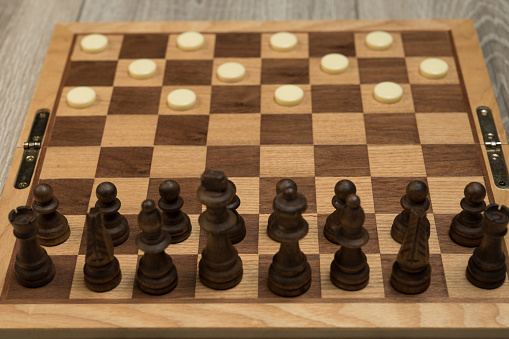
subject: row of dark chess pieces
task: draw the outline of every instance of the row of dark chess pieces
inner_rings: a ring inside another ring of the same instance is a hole
[[[209,234],[199,265],[199,280],[209,288],[221,290],[232,288],[241,282],[243,271],[242,262],[234,245],[244,239],[246,232],[244,220],[235,210],[241,205],[235,186],[222,172],[206,170],[201,177],[201,185],[198,189],[198,198],[207,208],[199,217],[199,225]],[[153,200],[145,200],[137,220],[141,231],[135,243],[144,253],[138,265],[136,281],[141,290],[150,294],[160,295],[172,291],[178,284],[177,270],[165,249],[172,243],[182,242],[189,237],[192,227],[189,217],[181,210],[183,203],[179,183],[167,179],[159,187],[160,198],[158,202],[162,215]],[[490,289],[503,285],[506,274],[505,256],[502,250],[502,242],[509,220],[509,208],[493,204],[487,207],[485,203],[486,190],[482,184],[473,181],[465,187],[465,196],[460,203],[462,211],[452,219],[449,234],[453,241],[464,246],[477,247],[468,263],[466,273],[468,280],[477,287]],[[59,204],[49,184],[39,184],[34,190],[34,200],[32,208],[24,206],[12,211],[9,216],[19,243],[15,266],[15,278],[24,287],[42,287],[55,277],[55,267],[43,246],[57,246],[68,239],[70,231],[66,217],[57,211]],[[268,219],[267,230],[269,237],[281,244],[269,268],[268,285],[273,292],[281,296],[297,296],[306,292],[311,284],[311,268],[304,253],[299,249],[299,242],[308,233],[308,224],[302,215],[307,206],[306,198],[297,191],[297,186],[292,179],[281,179],[276,186],[276,196],[273,202],[274,211]],[[427,185],[421,181],[411,181],[401,201],[402,212],[395,217],[390,234],[401,246],[392,270],[391,285],[399,292],[410,294],[422,293],[429,287],[431,280],[431,268],[429,262],[429,248],[430,224],[425,214],[430,205]],[[361,247],[369,241],[369,234],[363,226],[365,216],[354,183],[349,180],[340,180],[336,185],[332,201],[335,211],[327,217],[323,235],[331,242],[340,245],[331,264],[330,279],[337,288],[352,291],[363,289],[369,282],[369,265]],[[91,291],[102,292],[115,288],[121,281],[120,265],[114,254],[114,247],[123,243],[129,236],[129,228],[126,218],[119,213],[120,204],[114,184],[105,181],[96,188],[97,203],[86,216],[87,232],[87,245],[84,269],[85,284]]]

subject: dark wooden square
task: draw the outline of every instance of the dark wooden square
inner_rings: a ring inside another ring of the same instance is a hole
[[[184,201],[184,204],[182,208],[182,212],[189,214],[200,214],[202,211],[202,205],[196,196],[198,188],[201,184],[200,178],[150,178],[147,196],[147,199],[153,199],[157,204],[160,198],[159,191],[159,187],[162,182],[168,179],[176,180],[180,186],[180,195]]]
[[[281,177],[264,177],[260,179],[259,193],[260,213],[263,214],[269,214],[273,212],[273,200],[276,196],[276,185],[279,180],[284,179]],[[305,213],[316,213],[316,198],[315,177],[296,177],[291,179],[295,181],[299,193],[303,194],[306,198],[307,202],[307,208]]]
[[[398,83],[407,83],[409,82],[405,59],[403,58],[359,58],[358,61],[359,74],[361,83],[377,83],[386,81],[390,81]]]
[[[124,36],[119,58],[124,59],[151,58],[151,59],[158,58],[160,59],[165,58],[167,44],[169,38],[167,34],[130,34]]]
[[[155,145],[206,145],[209,116],[203,115],[198,115],[194,116],[190,115],[165,115],[158,117],[158,121],[155,140]]]
[[[470,144],[466,145],[422,145],[422,148],[427,176],[483,176],[482,163],[483,159],[480,147],[477,145]]]
[[[112,96],[108,112],[108,114],[158,114],[159,105],[161,93],[161,87],[115,87]]]
[[[260,146],[208,146],[207,151],[206,168],[222,171],[229,177],[258,177],[260,173]]]
[[[401,34],[406,57],[407,56],[453,56],[452,47],[452,43],[448,32],[406,32]]]
[[[378,177],[371,178],[373,194],[374,207],[376,213],[391,213],[399,214],[402,210],[400,203],[401,198],[406,194],[406,187],[412,180],[421,180],[427,184],[426,178],[420,177],[413,178],[409,177],[403,177],[399,178],[391,177],[386,178]],[[427,212],[432,214],[432,207],[431,205]],[[429,193],[428,198],[429,200]]]
[[[373,114],[364,114],[367,143],[370,144],[418,144],[420,143],[415,114],[386,114],[377,113]]]
[[[363,112],[360,85],[312,85],[311,89],[312,95],[312,109],[313,113],[342,112]]]
[[[210,113],[260,113],[260,100],[261,90],[260,86],[212,86],[211,102]]]
[[[88,211],[88,207],[93,187],[94,179],[48,179],[40,180],[39,183],[44,183],[48,184],[53,188],[55,197],[59,200],[60,203],[58,209],[59,212],[65,215],[85,215]]]
[[[215,51],[215,57],[219,58],[224,57],[252,57],[256,58],[261,56],[261,35],[257,33],[222,33],[220,34],[216,34]]]
[[[309,53],[310,57],[322,57],[327,54],[332,53],[338,53],[342,54],[346,56],[354,56],[356,55],[355,51],[354,34],[345,32],[346,33],[340,32],[327,33],[309,33]]]
[[[213,64],[212,60],[167,60],[166,63],[164,78],[164,85],[175,85],[179,86],[184,85],[211,85]]]
[[[449,235],[449,231],[452,220],[455,216],[455,214],[434,214],[434,219],[441,253],[454,254],[472,254],[475,248],[476,247],[465,247],[460,245],[456,243],[451,239]],[[461,210],[460,205],[460,201],[458,201],[458,214]],[[465,261],[465,268],[467,264]]]
[[[314,149],[315,165],[315,175],[318,177],[340,177],[365,176],[369,176],[370,172],[368,152],[366,145],[315,145]]]
[[[273,115],[263,114],[261,117],[261,127],[260,144],[313,144],[312,118],[310,114],[282,115],[283,114]]]
[[[153,151],[153,147],[102,147],[100,153],[96,174],[96,177],[101,178],[140,177],[149,177]]]
[[[100,146],[105,124],[106,116],[88,116],[86,117],[57,117],[54,124],[49,143],[49,146]]]
[[[262,63],[261,84],[309,84],[309,59],[263,59]]]
[[[116,71],[117,63],[116,61],[75,61],[70,63],[70,67],[65,86],[112,86],[113,84]]]
[[[437,112],[467,112],[467,104],[463,95],[463,92],[460,85],[411,85],[412,94],[415,110],[416,113]]]

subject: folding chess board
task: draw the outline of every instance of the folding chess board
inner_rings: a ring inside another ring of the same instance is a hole
[[[388,336],[494,336],[507,337],[509,330],[509,281],[496,290],[481,290],[466,282],[465,269],[472,250],[452,243],[447,233],[451,219],[459,210],[465,184],[476,180],[487,186],[489,202],[508,203],[506,191],[495,186],[475,108],[483,105],[491,109],[502,146],[507,151],[507,142],[473,23],[464,19],[428,21],[176,22],[154,23],[73,23],[57,25],[2,197],[0,208],[0,327],[18,333],[53,337],[57,335],[113,335],[138,333],[140,337],[187,336]],[[197,266],[206,238],[197,221],[203,209],[196,196],[200,176],[206,168],[221,170],[236,184],[241,203],[238,211],[246,221],[247,237],[236,246],[244,263],[243,281],[232,290],[218,291],[205,288],[197,278]],[[179,274],[178,288],[164,296],[148,296],[135,285],[136,266],[141,254],[133,242],[139,231],[136,218],[144,198],[158,199],[158,184],[168,178],[178,181],[194,229],[188,240],[168,247]],[[16,244],[7,216],[11,209],[32,203],[31,190],[39,181],[51,184],[71,227],[71,237],[61,246],[47,248],[58,273],[51,284],[34,290],[22,287],[14,280],[13,267]],[[300,244],[313,270],[311,290],[298,298],[276,297],[267,287],[268,266],[280,245],[267,237],[266,226],[275,193],[275,184],[282,177],[293,178],[309,203],[304,216],[311,228]],[[430,252],[432,271],[431,285],[425,293],[411,296],[398,293],[389,285],[390,272],[400,246],[389,236],[392,219],[402,210],[399,201],[408,182],[417,178],[428,183],[432,205],[427,215],[431,223]],[[335,183],[345,177],[356,183],[371,240],[364,248],[371,269],[369,286],[358,292],[347,292],[334,287],[329,279],[330,265],[337,247],[323,237],[324,220],[333,210],[331,203]],[[114,249],[124,277],[120,285],[108,293],[94,293],[86,289],[83,278],[85,250],[85,213],[96,202],[95,187],[104,180],[114,182],[131,228],[130,239]],[[41,109],[49,110],[49,120],[32,180],[14,188],[23,152],[34,119]],[[176,88],[190,88],[197,94],[198,104],[189,111],[173,111],[165,104],[168,93]],[[388,80],[401,84],[404,92],[402,101],[389,105],[376,102],[372,94],[375,83]],[[65,94],[75,86],[90,86],[99,94],[95,104],[83,110],[68,107]],[[305,91],[303,103],[292,107],[279,106],[274,100],[274,89],[283,84],[296,84]],[[441,57],[451,68],[446,77],[435,81],[420,76],[417,65],[427,57]],[[219,65],[227,61],[238,61],[247,68],[247,76],[237,84],[221,83],[214,74]],[[320,57],[333,52],[345,54],[351,63],[347,73],[330,76],[320,70]],[[159,67],[155,76],[147,81],[129,78],[126,67],[136,58],[152,58]],[[84,54],[79,47],[80,38],[92,32],[108,35],[111,48],[99,54]],[[175,47],[177,34],[191,30],[205,34],[205,48],[195,52],[182,52]],[[267,39],[277,31],[294,32],[300,41],[297,49],[284,53],[271,50]],[[387,51],[371,51],[363,44],[367,32],[386,29],[394,36],[394,45]]]

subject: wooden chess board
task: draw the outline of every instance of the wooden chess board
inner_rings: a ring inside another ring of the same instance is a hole
[[[70,23],[57,25],[0,203],[0,328],[30,335],[114,335],[139,333],[139,337],[188,336],[385,336],[389,337],[437,335],[447,337],[488,335],[506,337],[509,333],[509,281],[496,290],[480,290],[466,282],[465,267],[473,249],[456,246],[447,235],[450,221],[458,211],[465,184],[476,180],[487,186],[489,202],[508,203],[506,191],[495,187],[475,110],[479,105],[491,108],[503,147],[507,153],[507,142],[474,27],[470,20],[440,20],[432,21],[172,22],[158,23]],[[217,291],[206,288],[197,280],[197,264],[206,239],[197,221],[202,208],[196,197],[200,174],[207,168],[221,170],[236,184],[248,236],[236,246],[245,265],[242,283],[231,290]],[[158,201],[158,184],[168,177],[178,181],[194,229],[188,240],[168,247],[179,274],[179,286],[170,294],[152,297],[141,292],[134,283],[136,266],[141,254],[133,242],[139,231],[136,220],[142,201],[148,197]],[[51,184],[71,227],[71,236],[63,245],[47,248],[58,271],[52,283],[39,289],[28,289],[16,284],[13,275],[15,240],[7,216],[11,208],[32,203],[31,190],[39,181]],[[284,298],[272,294],[267,287],[268,266],[279,245],[268,238],[265,228],[275,194],[275,184],[282,177],[293,178],[309,203],[304,216],[311,228],[300,244],[313,270],[311,290],[298,298]],[[409,180],[420,179],[428,183],[432,205],[427,214],[431,224],[430,246],[432,273],[431,287],[423,294],[411,296],[400,294],[389,285],[390,272],[400,246],[389,236],[392,219],[402,210],[399,201]],[[329,280],[330,263],[337,248],[322,236],[326,216],[333,211],[331,200],[335,183],[345,177],[356,183],[371,241],[364,247],[371,270],[369,286],[359,292],[338,290]],[[95,187],[104,180],[115,183],[132,236],[115,250],[123,275],[122,284],[108,293],[95,293],[87,290],[82,277],[85,252],[85,213],[96,202]],[[14,188],[14,182],[35,115],[40,109],[49,109],[50,117],[33,179],[27,189]],[[65,100],[67,92],[75,86],[90,86],[98,92],[97,103],[86,109],[70,109]],[[401,84],[405,95],[399,103],[387,105],[376,102],[372,94],[375,83],[388,80]],[[189,111],[173,111],[165,104],[168,93],[177,87],[195,90],[199,103]],[[305,91],[303,103],[293,107],[278,106],[273,98],[276,86],[295,83]],[[320,57],[333,51],[348,56],[351,67],[342,75],[329,75],[320,71]],[[444,79],[432,80],[420,76],[417,65],[427,57],[441,57],[451,69]],[[221,83],[214,72],[224,61],[237,61],[246,66],[247,76],[237,84]],[[159,69],[150,80],[134,80],[127,75],[127,65],[136,58],[153,58]],[[80,38],[89,33],[102,33],[110,37],[110,49],[98,54],[84,54],[79,47]],[[296,33],[300,43],[294,51],[283,53],[269,49],[269,35],[280,30]],[[193,53],[177,50],[176,35],[187,30],[200,31],[205,35],[205,47]],[[394,45],[387,51],[371,51],[363,44],[367,32],[386,29],[394,36]]]

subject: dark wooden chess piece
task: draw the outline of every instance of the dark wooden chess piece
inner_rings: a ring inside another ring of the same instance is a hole
[[[337,231],[341,226],[341,214],[346,205],[345,202],[348,195],[356,193],[356,188],[355,184],[351,180],[344,179],[337,182],[334,189],[335,193],[334,197],[332,199],[332,204],[335,209],[327,218],[324,228],[324,235],[331,243],[339,244],[336,238]]]
[[[180,186],[175,180],[166,180],[159,185],[159,193],[161,197],[158,202],[159,208],[163,211],[162,216],[162,229],[170,234],[172,243],[178,243],[187,239],[190,235],[192,230],[192,226],[188,215],[181,211],[184,201],[180,194]]]
[[[409,182],[406,188],[406,194],[401,199],[401,206],[403,207],[403,211],[395,217],[391,229],[391,237],[397,242],[401,244],[402,243],[408,227],[410,213],[410,209],[415,208],[419,208],[427,211],[430,205],[430,201],[427,197],[428,193],[428,187],[424,182],[417,180]],[[425,214],[422,222],[426,231],[428,239],[430,235],[430,223]]]
[[[484,201],[486,194],[486,189],[481,183],[475,182],[471,182],[465,187],[464,194],[465,197],[461,200],[460,204],[462,211],[454,217],[450,226],[449,234],[452,240],[460,245],[468,247],[476,247],[480,245],[484,234],[483,229],[484,219],[482,214],[486,208],[486,204]]]
[[[96,190],[96,195],[98,200],[95,205],[96,208],[100,208],[103,216],[104,225],[110,234],[114,246],[118,246],[127,240],[130,232],[128,223],[125,217],[118,212],[121,206],[121,202],[117,197],[117,190],[115,185],[110,182],[104,182],[99,184]]]
[[[429,286],[431,281],[431,267],[429,263],[429,250],[428,237],[426,233],[425,210],[421,208],[412,208],[410,212],[408,228],[396,260],[393,265],[390,283],[399,292],[407,294],[416,294],[424,292]]]
[[[99,208],[92,208],[86,217],[87,231],[87,244],[84,269],[84,275],[85,285],[91,290],[95,292],[104,292],[113,289],[120,283],[122,276],[119,263],[117,259],[114,255],[114,248],[111,237],[103,222],[103,214]]]
[[[228,235],[233,244],[239,243],[245,238],[246,232],[246,228],[244,219],[240,215],[237,211],[237,209],[240,205],[240,198],[236,194],[236,186],[230,179],[229,181],[234,189],[235,194],[234,195],[231,202],[226,207],[235,214],[236,218],[236,223],[234,227],[228,232]]]
[[[170,292],[177,286],[178,280],[177,270],[173,264],[171,257],[164,251],[171,242],[171,237],[169,233],[162,230],[161,217],[160,213],[156,208],[154,200],[145,200],[142,205],[142,210],[139,214],[138,219],[139,226],[142,232],[136,237],[136,244],[144,253],[139,262],[136,276],[136,280],[139,288],[146,293],[156,295],[162,295]]]
[[[469,260],[466,272],[467,279],[475,286],[485,289],[492,289],[500,287],[506,279],[507,269],[505,261],[505,256],[502,249],[502,242],[507,232],[507,225],[509,222],[509,209],[505,206],[500,207],[496,204],[491,204],[485,209],[484,216],[485,221],[483,225],[484,233],[480,246],[476,248]]]
[[[305,197],[301,194],[297,193],[296,188],[289,187],[277,195],[274,201],[274,207],[277,217],[272,224],[272,229],[273,235],[276,241],[281,243],[279,251],[274,255],[272,263],[269,268],[268,281],[268,285],[271,291],[278,295],[286,297],[293,297],[298,296],[304,293],[310,288],[311,282],[311,268],[304,253],[300,249],[298,241],[304,238],[308,231],[308,224],[301,215],[306,210],[307,204]]]
[[[56,273],[54,264],[44,248],[40,245],[37,238],[38,230],[35,211],[25,205],[9,212],[9,220],[14,229],[14,234],[19,242],[19,248],[15,259],[14,270],[15,277],[19,284],[25,287],[34,288],[45,286],[52,281]]]
[[[352,291],[363,289],[368,284],[370,271],[366,256],[361,247],[367,243],[369,239],[369,235],[367,231],[363,226],[365,218],[364,212],[360,204],[360,200],[358,196],[354,194],[349,194],[345,200],[346,205],[343,209],[341,217],[341,227],[336,230],[336,238],[342,247],[335,253],[334,259],[331,264],[330,280],[336,286],[342,289]]]
[[[36,223],[39,229],[39,233],[37,236],[41,245],[48,246],[56,246],[66,241],[70,235],[70,230],[68,221],[64,215],[57,211],[59,204],[58,200],[54,195],[53,189],[50,185],[42,183],[36,186],[33,192],[34,200],[32,207],[37,213]]]
[[[284,179],[279,180],[276,185],[276,196],[287,188],[292,187],[296,190],[297,190],[297,186],[295,182],[292,180],[288,178],[284,178]],[[267,232],[268,236],[273,240],[275,240],[271,229],[271,225],[276,218],[276,211],[272,212],[268,219]]]
[[[236,224],[237,219],[234,213],[227,208],[228,203],[231,201],[235,193],[233,186],[222,172],[210,170],[206,170],[201,177],[201,185],[198,189],[198,199],[206,206],[206,210],[199,216],[199,224],[207,233],[207,242],[205,247],[202,252],[202,257],[199,263],[199,277],[201,282],[207,287],[219,290],[223,290],[231,288],[239,284],[242,278],[243,272],[242,262],[235,247],[232,244],[228,236],[230,229]]]

